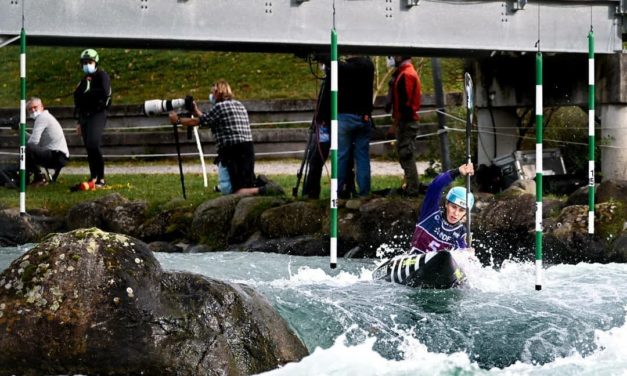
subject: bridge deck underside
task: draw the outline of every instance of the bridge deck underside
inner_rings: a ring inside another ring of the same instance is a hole
[[[244,50],[277,52],[311,50],[327,51],[329,32],[333,24],[333,2],[329,0],[214,0],[210,1],[188,0],[117,0],[105,1],[83,0],[42,0],[25,2],[14,0],[0,5],[0,43],[18,35],[22,26],[22,12],[30,44],[136,47],[161,48]],[[587,53],[587,35],[591,25],[594,29],[597,53],[614,53],[622,50],[623,16],[617,13],[619,1],[560,1],[527,3],[523,10],[513,10],[517,1],[445,1],[423,0],[414,6],[407,6],[412,0],[335,0],[335,24],[342,52],[364,52],[381,54],[404,53],[415,55],[457,55],[461,56],[488,54],[493,51],[516,52],[537,51],[536,42],[540,39],[541,51]]]

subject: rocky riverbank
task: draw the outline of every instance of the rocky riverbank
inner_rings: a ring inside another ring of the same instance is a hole
[[[272,252],[302,255],[328,255],[329,202],[296,200],[286,197],[249,197],[230,195],[206,201],[195,208],[188,208],[178,199],[165,204],[157,214],[149,214],[147,202],[131,201],[115,193],[99,199],[78,204],[61,216],[48,216],[44,210],[22,218],[15,209],[0,211],[0,246],[38,242],[48,233],[95,227],[104,230],[136,237],[148,243],[152,250],[166,252],[209,252],[223,250]],[[627,262],[627,181],[605,181],[597,187],[596,232],[593,236],[587,234],[587,188],[583,188],[564,199],[545,199],[543,206],[545,257],[548,262]],[[533,259],[535,223],[535,185],[533,181],[520,181],[498,195],[480,194],[473,212],[473,244],[481,261],[496,262],[513,257],[525,260]],[[383,253],[403,252],[414,228],[421,200],[394,196],[379,197],[374,196],[366,199],[339,201],[339,255],[351,257],[374,257]]]

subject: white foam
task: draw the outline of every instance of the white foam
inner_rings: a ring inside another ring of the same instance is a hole
[[[374,350],[376,338],[370,337],[355,345],[346,345],[346,333],[339,336],[331,347],[324,349],[318,347],[308,356],[297,363],[291,363],[272,371],[261,374],[267,376],[279,376],[286,375],[295,376],[358,375],[362,376],[413,375],[440,375],[457,374],[482,375],[627,375],[627,324],[606,331],[596,330],[595,343],[598,348],[591,354],[585,357],[576,352],[569,356],[558,358],[552,362],[541,365],[530,364],[519,361],[508,367],[502,368],[482,369],[464,351],[449,354],[430,352],[425,345],[411,335],[411,330],[401,334],[402,340],[398,350],[404,357],[400,360],[386,359]]]

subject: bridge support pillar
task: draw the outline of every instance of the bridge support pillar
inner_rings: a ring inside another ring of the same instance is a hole
[[[619,104],[617,105],[603,105],[599,106],[602,127],[601,134],[601,140],[597,141],[597,145],[601,145],[601,156],[602,162],[601,169],[604,180],[612,179],[621,180],[627,180],[627,104]]]
[[[478,153],[478,165],[483,164],[490,165],[492,160],[496,157],[511,153],[516,150],[517,132],[516,128],[518,121],[515,108],[507,107],[499,108],[481,108],[477,109],[478,136],[478,143],[477,147]]]

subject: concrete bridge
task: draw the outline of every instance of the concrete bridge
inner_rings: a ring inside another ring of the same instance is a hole
[[[191,0],[7,0],[0,8],[0,44],[13,42],[24,24],[29,44],[195,49],[307,53],[328,51],[330,29],[334,25],[339,36],[340,53],[401,54],[416,56],[455,56],[467,58],[476,84],[477,109],[480,146],[478,150],[479,163],[485,163],[496,156],[513,151],[518,121],[517,110],[534,104],[533,53],[539,49],[545,54],[545,105],[570,105],[587,106],[587,35],[590,28],[594,30],[598,60],[596,67],[598,120],[602,129],[599,135],[607,141],[602,150],[602,172],[606,178],[627,179],[627,61],[623,53],[623,41],[627,30],[625,19],[627,0],[557,0],[529,2],[525,0],[477,1],[451,0],[216,0],[209,1]]]

